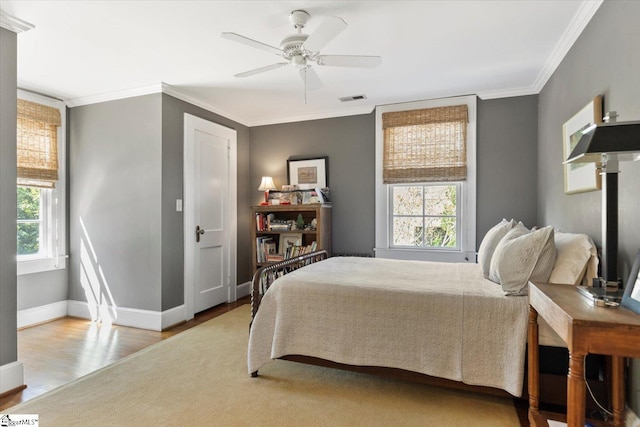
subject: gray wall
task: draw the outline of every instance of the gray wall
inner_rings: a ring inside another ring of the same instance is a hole
[[[237,210],[238,214],[237,259],[238,272],[236,280],[239,284],[250,280],[251,259],[250,232],[250,203],[247,192],[249,177],[249,129],[233,121],[163,93],[162,100],[162,310],[182,304],[184,299],[183,278],[183,258],[184,254],[183,239],[183,221],[182,214],[175,211],[175,200],[183,197],[183,156],[184,112],[236,130],[237,134]]]
[[[277,187],[287,183],[286,160],[291,157],[329,156],[329,183],[333,205],[333,251],[339,253],[364,253],[373,254],[375,225],[374,207],[375,183],[375,113],[364,115],[255,127],[251,129],[251,177],[249,190],[255,190],[250,202],[257,205],[262,199],[263,193],[257,190],[262,175],[273,176]],[[537,122],[537,95],[484,101],[478,102],[477,165],[478,169],[477,210],[477,244],[479,245],[486,231],[503,218],[515,218],[530,226],[536,224]]]
[[[520,220],[527,226],[539,225],[536,220],[537,200],[537,139],[538,95],[486,100],[478,102],[477,173],[477,230],[476,244],[479,246],[486,232],[503,218]]]
[[[566,231],[588,233],[599,246],[601,242],[601,192],[597,191],[565,196],[563,189],[562,154],[562,124],[598,94],[604,95],[604,111],[614,110],[618,112],[620,121],[640,120],[640,27],[637,22],[640,15],[640,2],[630,1],[605,1],[602,5],[549,80],[539,95],[538,194],[538,219],[542,222],[556,225]],[[640,208],[639,186],[640,180],[640,162],[620,163],[619,192],[619,273],[624,279],[629,272],[633,258],[640,247],[640,228],[638,224]],[[637,414],[640,408],[640,360],[634,362],[635,369],[634,392],[629,399]]]
[[[161,309],[161,191],[162,181],[161,94],[143,96],[78,107],[70,109],[69,173],[70,187],[70,280],[69,299],[86,301],[86,290],[81,286],[83,271],[90,277],[93,273],[98,279],[93,281],[101,296],[111,294],[117,306],[157,311]]]
[[[364,115],[263,126],[251,128],[251,180],[249,190],[256,190],[251,197],[251,204],[258,204],[262,199],[262,192],[257,190],[262,175],[273,176],[277,187],[287,183],[287,159],[296,157],[309,158],[321,156],[329,156],[329,184],[333,206],[333,251],[339,253],[373,253],[375,224],[375,113]],[[536,225],[537,121],[538,96],[529,96],[482,101],[478,102],[478,136],[477,245],[488,230],[503,218],[515,218],[530,226]]]
[[[250,280],[249,200],[247,195],[249,154],[249,129],[235,122],[165,94],[155,94],[73,108],[70,112],[69,170],[71,250],[69,300],[87,301],[81,282],[82,273],[88,268],[103,272],[98,281],[103,292],[108,288],[116,304],[121,307],[160,311],[176,307],[184,303],[183,222],[182,212],[176,212],[175,201],[183,198],[183,145],[185,112],[238,130],[238,283]],[[83,247],[92,247],[98,260],[87,261],[83,257]]]
[[[16,141],[17,103],[16,99],[17,89],[17,34],[0,27],[0,49],[2,56],[0,63],[0,366],[16,361],[17,357],[16,276],[16,182]]]
[[[375,242],[374,236],[375,146],[375,113],[363,115],[281,124],[255,127],[251,128],[251,152],[249,192],[251,205],[255,205],[264,199],[264,193],[258,190],[262,175],[273,176],[275,184],[278,188],[287,183],[287,158],[310,158],[328,156],[328,185],[331,190],[330,196],[333,203],[332,214],[332,229],[333,251],[344,253],[366,253],[372,255]]]

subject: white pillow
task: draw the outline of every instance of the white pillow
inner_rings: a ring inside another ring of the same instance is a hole
[[[557,255],[555,264],[548,279],[549,283],[562,284],[570,284],[579,285],[588,270],[591,259],[597,259],[597,250],[592,240],[585,234],[579,234],[556,232],[554,238],[557,251]]]
[[[481,265],[484,277],[489,278],[491,259],[498,244],[507,233],[510,230],[516,225],[516,221],[513,218],[510,222],[503,218],[502,221],[491,228],[485,235],[478,250],[478,263]]]
[[[533,231],[528,231],[520,221],[516,226],[511,229],[499,243],[495,250],[491,261],[490,274],[490,280],[500,284],[505,295],[527,295],[529,280],[547,282],[555,262],[556,252],[553,227],[549,226]]]

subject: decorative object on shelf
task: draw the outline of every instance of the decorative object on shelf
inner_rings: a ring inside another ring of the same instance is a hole
[[[279,248],[279,252],[284,254],[287,248],[291,246],[300,246],[302,241],[302,233],[280,233]]]
[[[296,225],[297,229],[302,230],[304,229],[304,219],[302,215],[303,214],[299,214],[296,220]]]
[[[635,122],[626,122],[595,124],[584,131],[576,146],[564,163],[600,163],[603,177],[602,194],[602,278],[606,284],[621,285],[617,272],[618,230],[618,183],[619,161],[640,160],[640,121]]]
[[[326,187],[328,184],[328,156],[308,159],[287,159],[287,165],[288,181],[290,185],[296,185],[300,189],[314,189],[317,187]]]
[[[622,299],[622,305],[640,315],[640,251],[638,251],[625,288],[624,295]]]
[[[268,176],[263,176],[262,179],[259,189],[260,191],[264,191],[265,197],[265,201],[260,203],[262,205],[269,205],[269,191],[271,190],[275,190],[276,188],[272,177]]]
[[[602,96],[596,96],[593,100],[567,121],[563,126],[563,151],[564,159],[568,159],[581,137],[584,130],[595,124],[602,122]],[[569,164],[565,163],[563,166],[564,170],[564,189],[566,194],[570,194],[598,190],[601,188],[601,179],[595,164]]]

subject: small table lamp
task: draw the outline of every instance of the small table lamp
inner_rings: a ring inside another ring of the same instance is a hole
[[[265,193],[265,201],[260,203],[260,205],[269,205],[269,191],[271,190],[275,190],[276,188],[272,177],[268,176],[263,176],[262,179],[261,183],[258,189],[258,190],[266,192]]]
[[[606,123],[594,125],[586,129],[572,152],[564,163],[601,163],[603,180],[602,189],[602,277],[608,285],[618,284],[617,263],[618,235],[618,177],[620,161],[634,161],[640,159],[640,121],[635,122],[628,122]]]

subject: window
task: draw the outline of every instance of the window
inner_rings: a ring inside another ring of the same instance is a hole
[[[467,261],[475,262],[475,138],[476,98],[472,96],[377,107],[376,119],[376,256],[391,258],[462,262]]]
[[[425,248],[458,249],[458,224],[459,208],[458,198],[460,183],[455,184],[419,185],[391,185],[392,199],[392,223],[391,227],[392,247]]]
[[[65,267],[65,212],[64,207],[65,191],[64,136],[65,108],[62,102],[19,90],[18,97],[17,145],[17,247],[18,274],[24,274],[51,270]]]

